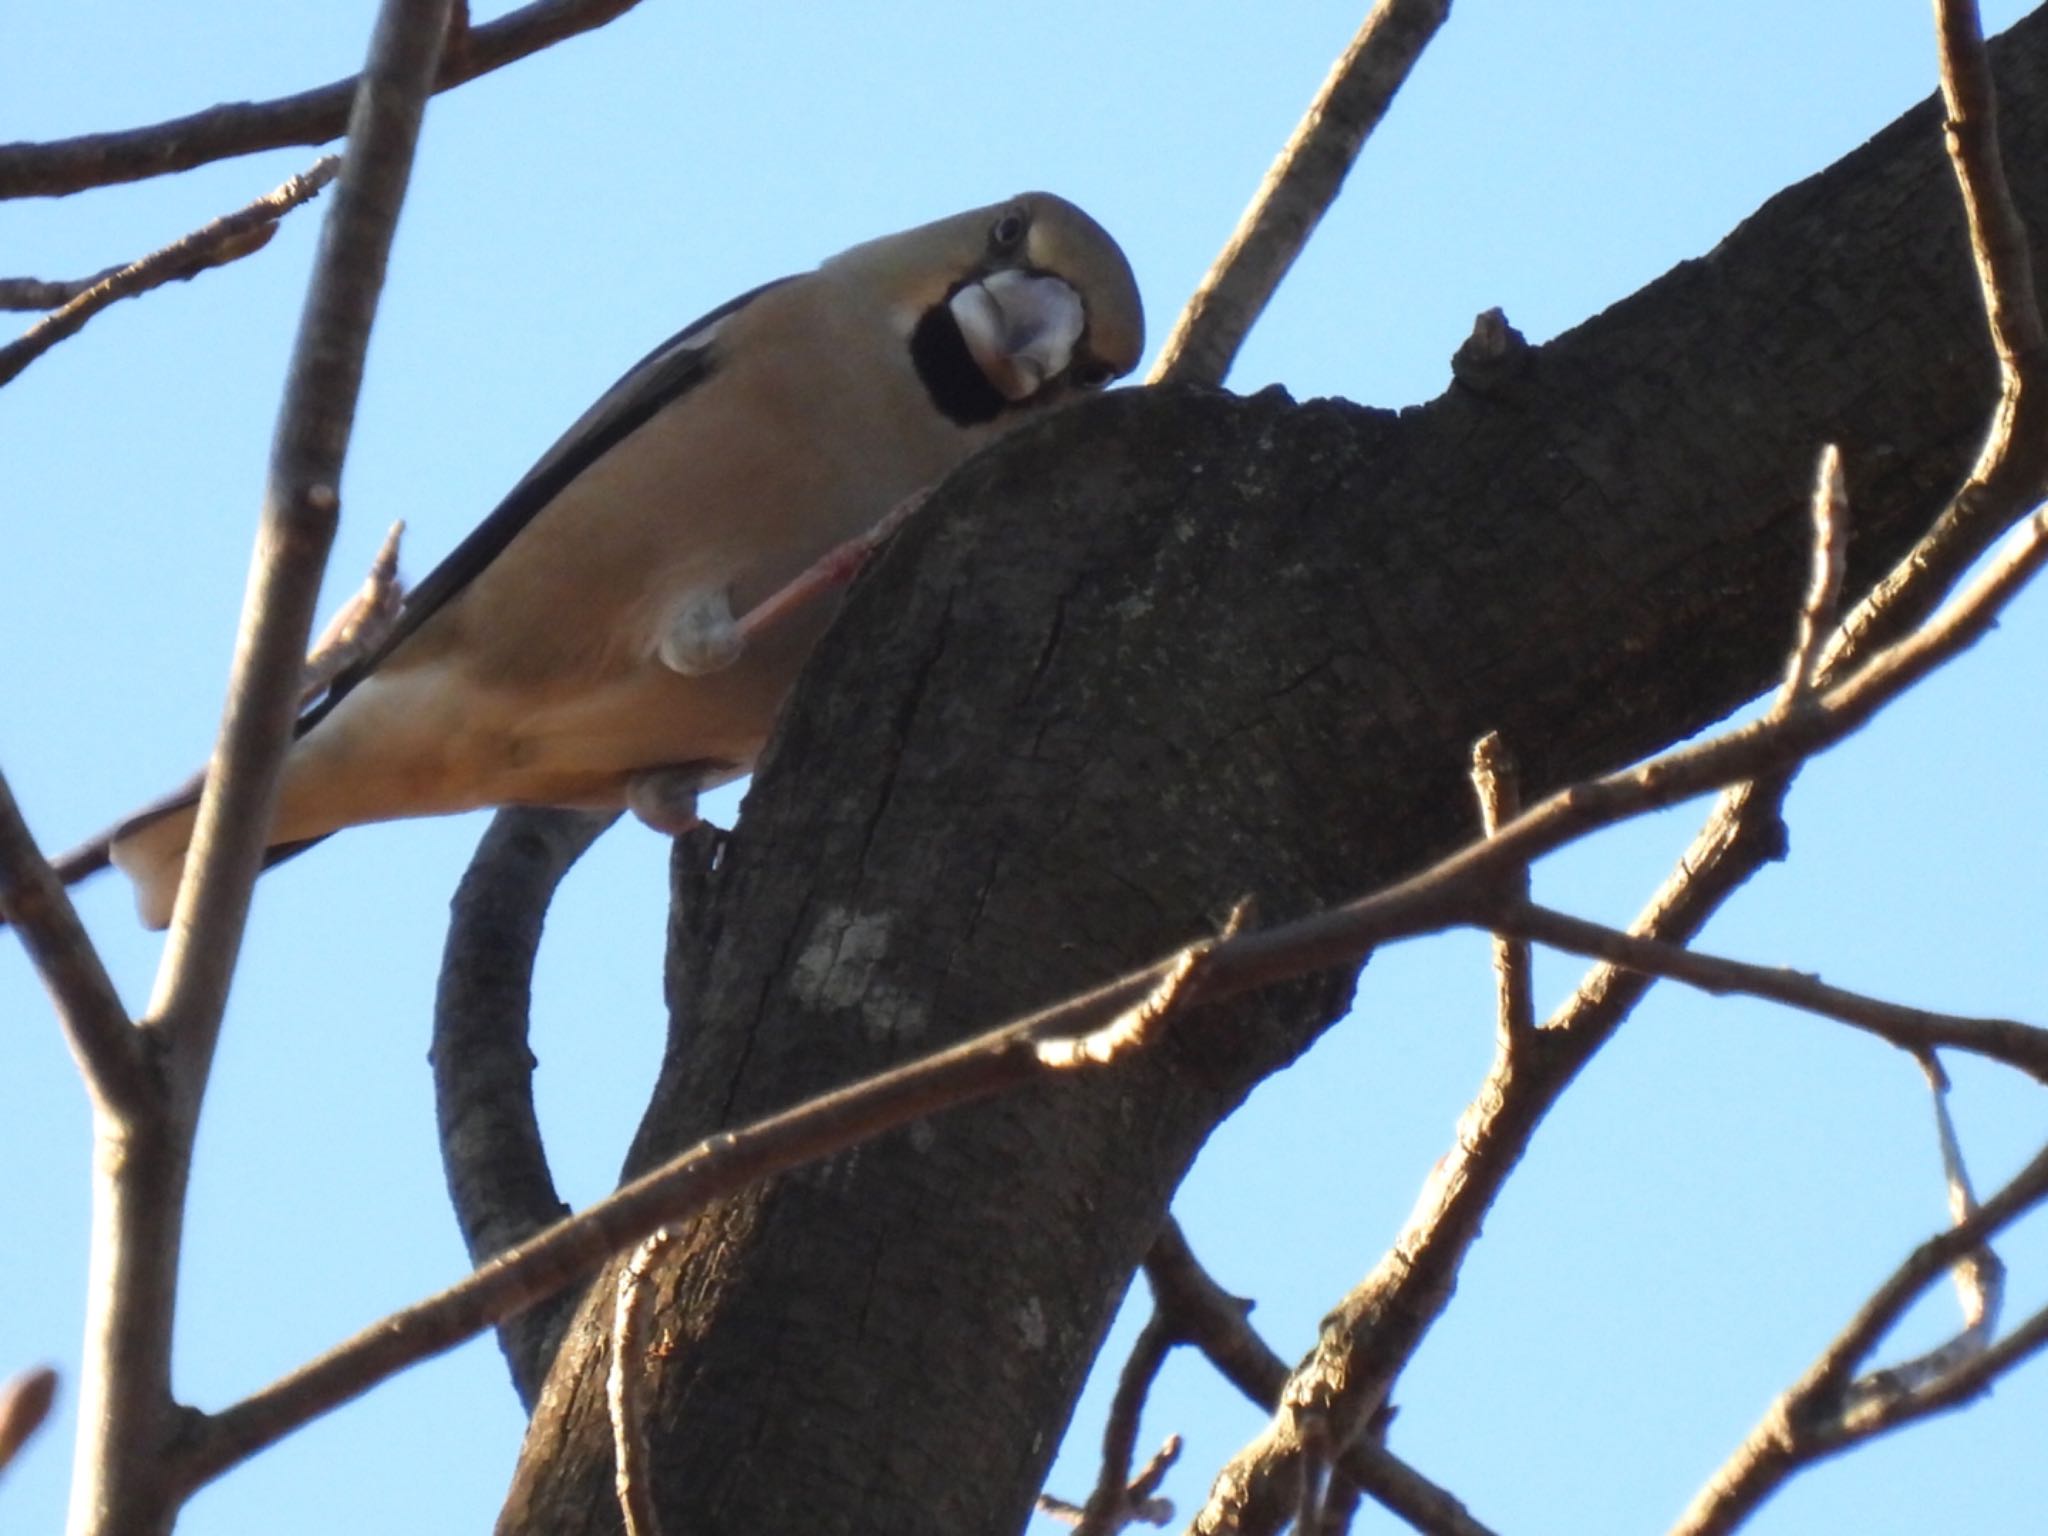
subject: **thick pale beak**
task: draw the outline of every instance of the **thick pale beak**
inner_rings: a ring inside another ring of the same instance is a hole
[[[1066,368],[1085,324],[1085,312],[1078,293],[1057,277],[1005,269],[960,290],[950,301],[950,309],[973,358],[989,382],[1009,401],[1024,401]]]

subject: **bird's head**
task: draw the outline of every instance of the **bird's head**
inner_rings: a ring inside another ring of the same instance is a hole
[[[827,265],[853,265],[882,282],[900,320],[914,367],[942,413],[964,426],[993,421],[1007,412],[1052,403],[1100,388],[1134,368],[1143,350],[1143,315],[1136,282],[1126,257],[1106,231],[1077,206],[1049,193],[1030,193],[859,246]]]

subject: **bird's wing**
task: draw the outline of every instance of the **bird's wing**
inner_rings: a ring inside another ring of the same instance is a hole
[[[494,508],[407,596],[394,627],[374,650],[338,675],[320,699],[298,721],[296,734],[305,735],[402,643],[472,582],[565,487],[664,407],[705,381],[716,367],[710,344],[720,324],[762,295],[792,279],[784,278],[756,287],[706,314],[643,357],[582,415]]]

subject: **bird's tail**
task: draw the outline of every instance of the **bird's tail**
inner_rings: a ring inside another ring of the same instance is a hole
[[[63,884],[74,885],[110,866],[120,869],[135,884],[138,912],[147,927],[157,931],[167,926],[181,877],[204,775],[199,773],[176,789],[136,811],[112,827],[50,861]]]
[[[195,788],[189,797],[169,805],[161,802],[123,823],[106,839],[108,861],[132,880],[139,918],[148,929],[161,930],[168,926],[182,878],[196,815],[198,794]]]

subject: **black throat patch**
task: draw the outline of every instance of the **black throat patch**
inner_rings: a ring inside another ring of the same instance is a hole
[[[988,380],[974,360],[949,305],[941,302],[925,312],[910,339],[910,352],[914,367],[935,406],[949,419],[960,426],[975,426],[994,420],[1010,403]]]

